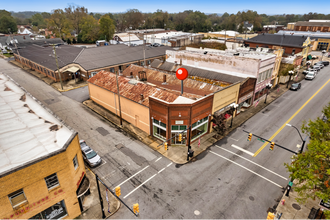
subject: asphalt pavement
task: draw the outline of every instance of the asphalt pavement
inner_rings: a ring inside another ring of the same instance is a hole
[[[198,156],[195,161],[184,165],[177,165],[117,128],[90,110],[81,103],[58,92],[42,81],[20,69],[0,59],[1,71],[10,76],[62,119],[71,127],[78,131],[79,137],[84,140],[96,150],[103,160],[102,165],[92,170],[100,176],[110,187],[121,186],[122,190],[122,198],[127,204],[140,203],[140,218],[248,218],[258,219],[265,218],[268,208],[276,206],[282,197],[284,192],[283,188],[288,184],[288,174],[282,164],[291,162],[291,153],[276,147],[273,152],[269,150],[269,145],[264,147],[264,143],[253,137],[251,142],[247,141],[247,134],[242,130],[246,130],[266,138],[272,138],[275,142],[292,150],[297,150],[296,144],[301,144],[300,136],[294,128],[285,126],[285,122],[300,127],[303,120],[314,119],[320,116],[323,106],[329,103],[330,80],[330,67],[323,68],[313,81],[302,80],[302,88],[298,91],[289,91],[255,115],[220,141]],[[130,212],[122,207],[110,218],[135,218]]]

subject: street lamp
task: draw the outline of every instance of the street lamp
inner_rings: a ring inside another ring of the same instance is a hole
[[[272,86],[272,84],[268,83],[266,86],[267,91],[265,101],[264,103],[266,103],[267,98],[269,90]]]
[[[236,109],[239,105],[235,103],[231,104],[231,106],[232,116],[230,128],[232,127],[233,120],[234,114],[234,113]]]
[[[288,87],[291,77],[294,73],[295,72],[291,70],[288,72],[290,77],[289,78],[287,85],[286,89],[287,87],[288,89]]]
[[[323,57],[326,52],[326,50],[323,50],[322,52],[322,56],[321,61],[323,61]]]
[[[286,126],[292,127],[296,129],[300,137],[303,142],[302,146],[299,153],[302,153],[303,151],[303,150],[306,140],[303,139],[300,132],[297,127],[294,126],[290,124],[286,124]]]

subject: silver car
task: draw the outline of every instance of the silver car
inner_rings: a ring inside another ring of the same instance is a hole
[[[305,77],[305,79],[313,80],[315,77],[315,73],[311,72],[309,72]]]
[[[80,145],[82,152],[83,157],[85,161],[90,167],[94,167],[100,164],[101,164],[102,161],[99,155],[93,150],[88,146],[84,140],[80,140]]]

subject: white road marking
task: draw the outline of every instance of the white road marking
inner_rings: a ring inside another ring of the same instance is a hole
[[[233,163],[245,169],[258,176],[270,182],[271,183],[272,183],[280,188],[284,188],[283,187],[276,183],[268,179],[253,171],[233,161],[218,154],[212,151],[208,151],[220,157]]]
[[[163,158],[161,157],[159,158],[154,162],[160,161],[159,160]]]
[[[239,141],[230,137],[229,138],[235,141]]]
[[[149,165],[147,166],[138,172],[133,175],[129,178],[124,181],[115,187],[114,186],[113,191],[116,187],[120,186],[132,178],[136,175],[143,171],[147,168],[149,167]]]
[[[242,158],[243,159],[244,159],[264,169],[284,179],[284,180],[288,180],[288,179],[268,169],[254,162],[239,155],[226,149],[216,145],[215,146],[219,148],[235,155]]]
[[[160,173],[164,170],[165,170],[166,167],[165,167],[159,171],[157,172]]]
[[[155,174],[152,176],[137,187],[129,193],[124,197],[123,196],[124,199],[129,196],[129,195],[135,191],[147,182],[157,175],[158,174]]]
[[[252,156],[255,154],[253,153],[248,151],[238,146],[232,144],[231,146],[235,148],[248,154]]]
[[[143,185],[153,178],[158,174],[164,170],[168,167],[174,163],[172,162],[165,167],[152,176],[137,187],[126,195],[127,196],[123,197],[125,199],[127,197]]]

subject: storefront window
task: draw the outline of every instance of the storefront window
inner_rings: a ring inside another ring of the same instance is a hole
[[[159,121],[155,119],[153,119],[153,135],[159,138],[166,140],[166,124],[161,122],[162,121]]]
[[[198,121],[192,125],[192,136],[191,140],[193,140],[199,137],[207,132],[208,128],[208,116]]]
[[[67,215],[67,213],[65,205],[64,200],[61,201],[48,208],[40,213],[39,213],[31,218],[29,219],[60,219]]]

